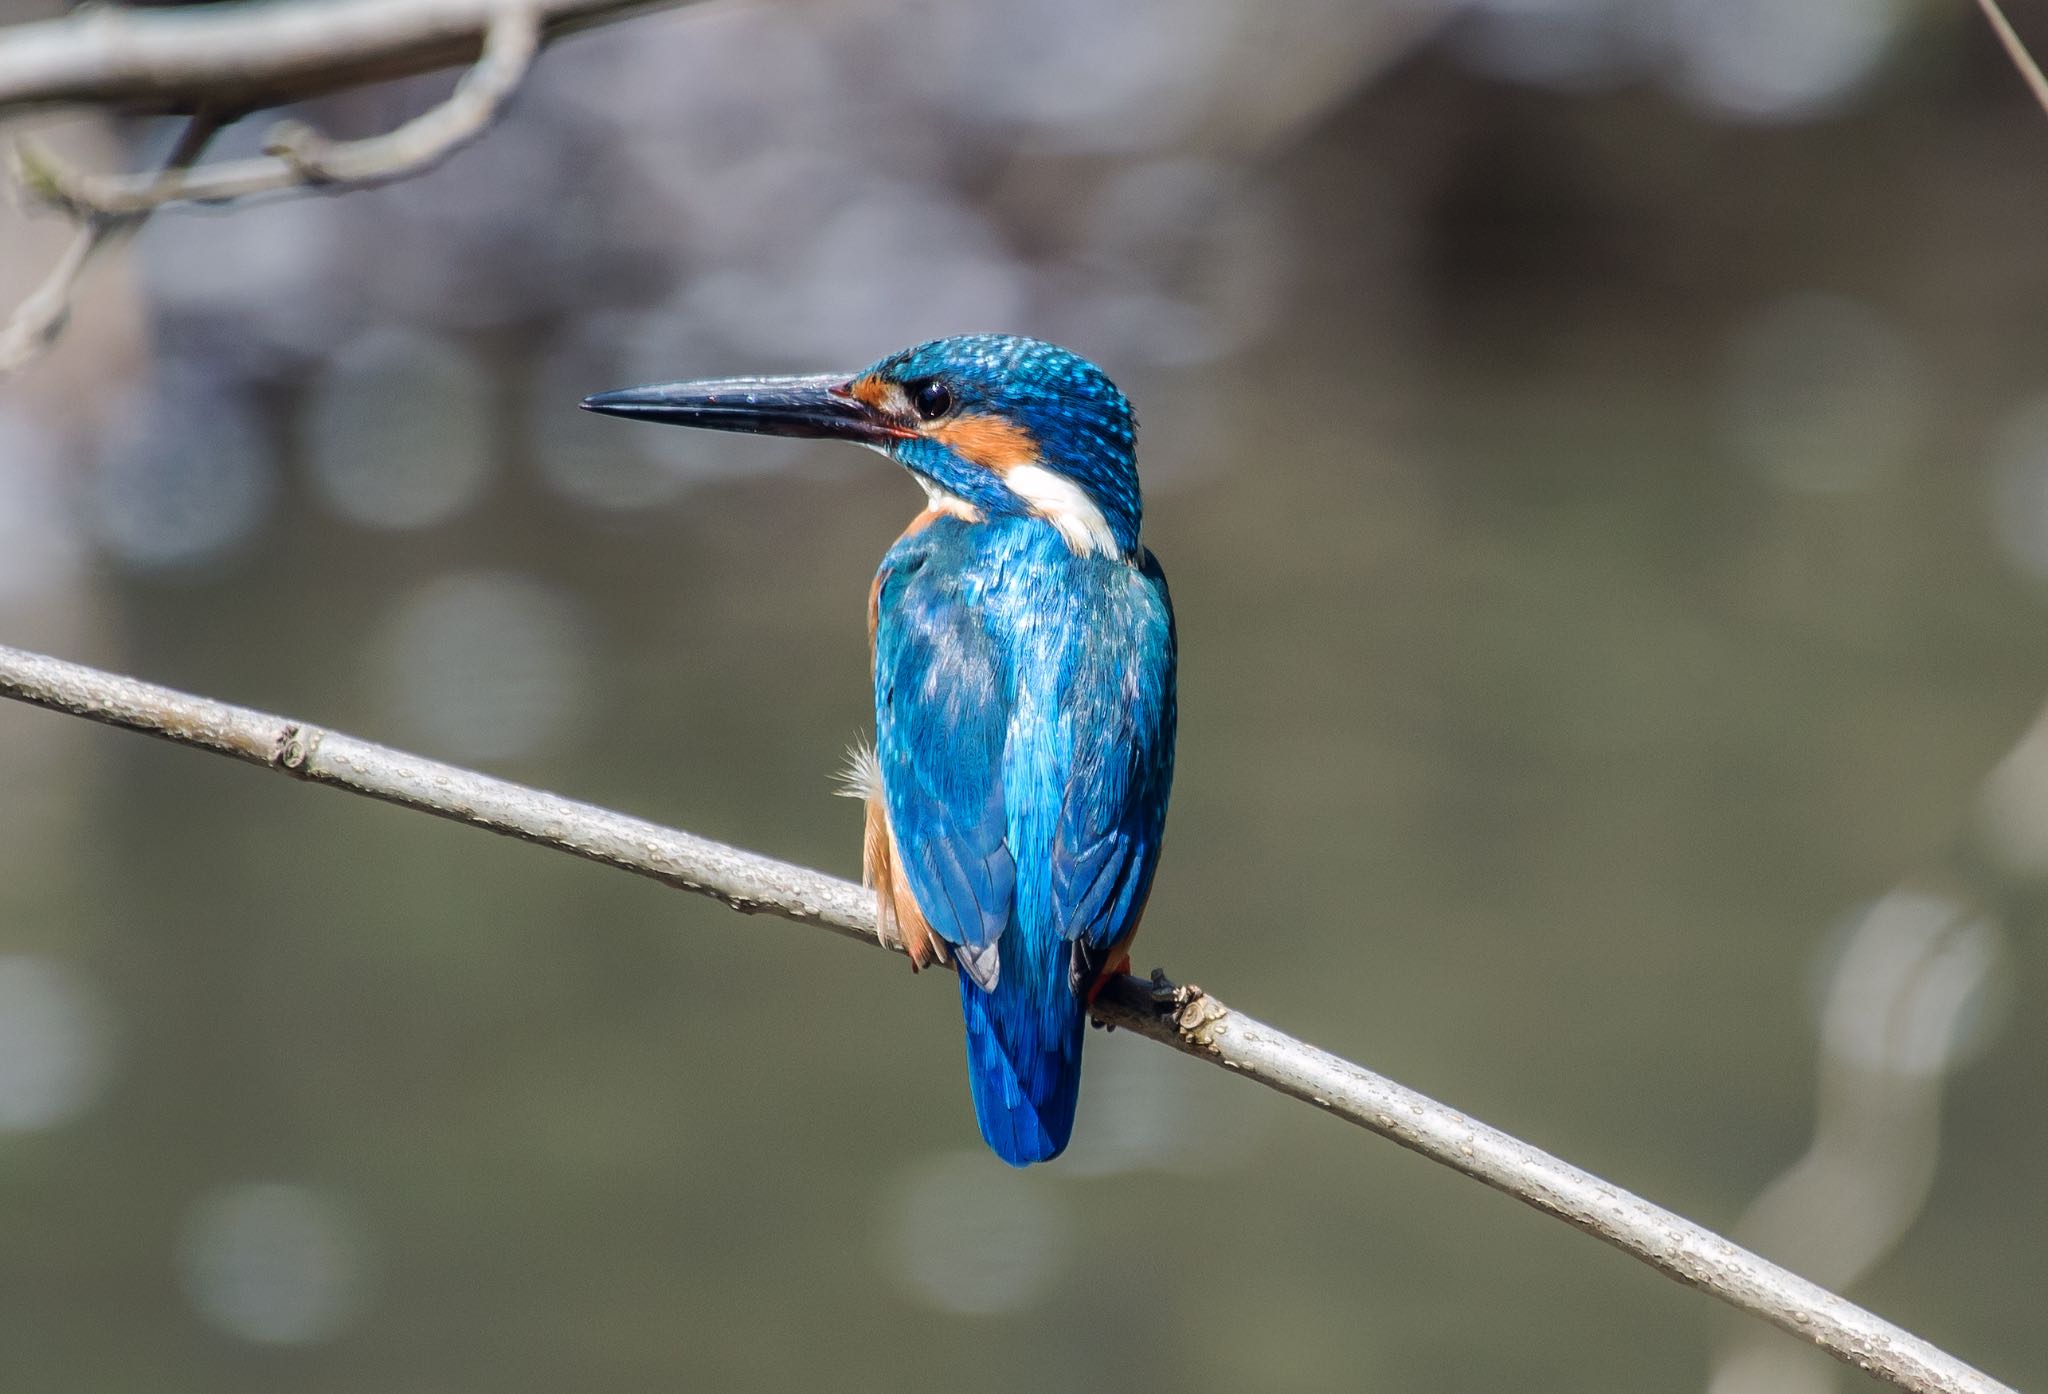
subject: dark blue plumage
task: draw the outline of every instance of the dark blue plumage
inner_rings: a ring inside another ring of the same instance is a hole
[[[1126,399],[1096,366],[1062,348],[1017,336],[981,335],[938,340],[895,354],[850,377],[741,379],[625,390],[585,401],[593,410],[733,430],[852,439],[888,454],[921,482],[931,503],[886,555],[870,594],[877,732],[864,861],[883,932],[919,963],[951,960],[958,974],[975,1111],[985,1140],[1006,1161],[1018,1166],[1055,1157],[1068,1142],[1076,1106],[1087,1001],[1107,973],[1117,970],[1146,902],[1157,863],[1174,766],[1176,639],[1164,575],[1139,540],[1142,506],[1135,462],[1135,424]]]

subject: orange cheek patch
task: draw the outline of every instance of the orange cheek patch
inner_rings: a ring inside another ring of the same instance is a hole
[[[1000,474],[1015,468],[1040,463],[1041,455],[1036,439],[1029,430],[1020,425],[990,414],[962,415],[926,427],[926,434],[965,461]]]

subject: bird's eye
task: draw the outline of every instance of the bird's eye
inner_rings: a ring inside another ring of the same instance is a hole
[[[933,420],[943,415],[954,406],[954,398],[952,392],[944,383],[936,379],[927,379],[910,386],[910,396],[915,410],[920,418],[927,421]]]

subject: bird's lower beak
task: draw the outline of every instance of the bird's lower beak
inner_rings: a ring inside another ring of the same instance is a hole
[[[912,433],[885,420],[871,405],[850,393],[846,376],[818,375],[707,380],[628,388],[585,397],[580,406],[595,412],[651,421],[720,430],[793,437],[842,439],[881,446]]]

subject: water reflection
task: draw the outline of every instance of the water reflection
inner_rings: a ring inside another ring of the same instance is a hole
[[[882,1238],[894,1273],[914,1296],[931,1308],[948,1313],[985,1316],[1026,1307],[1043,1298],[1067,1268],[1072,1256],[1071,1220],[1056,1181],[1033,1174],[1018,1174],[982,1151],[945,1153],[917,1161],[892,1182]]]

